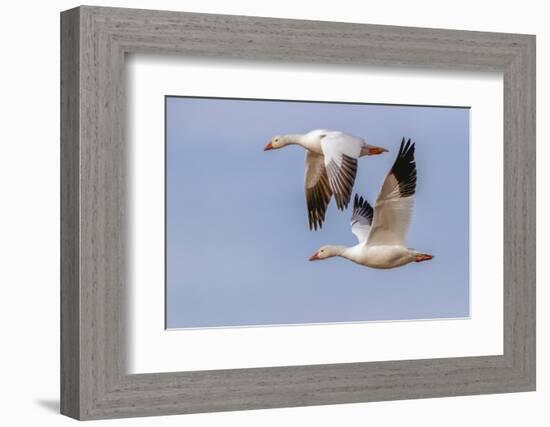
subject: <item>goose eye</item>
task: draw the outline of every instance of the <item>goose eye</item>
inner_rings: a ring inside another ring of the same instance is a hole
[[[322,138],[326,137],[326,134],[321,134],[323,135],[320,135],[321,140]]]

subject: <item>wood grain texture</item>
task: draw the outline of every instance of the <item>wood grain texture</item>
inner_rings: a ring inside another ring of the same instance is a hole
[[[62,115],[62,305],[62,413],[78,419],[95,419],[402,399],[535,390],[535,37],[527,35],[460,31],[156,11],[89,7],[85,6],[62,13]],[[439,69],[503,71],[504,78],[504,260],[504,355],[494,356],[420,360],[128,375],[126,369],[126,288],[129,277],[127,269],[126,171],[124,54],[128,53],[174,54],[195,57],[292,62],[296,65],[318,63],[347,68],[373,64]]]
[[[79,376],[80,370],[79,321],[80,317],[79,260],[79,147],[79,103],[80,89],[78,76],[79,72],[79,10],[72,10],[65,13],[61,22],[61,76],[62,99],[60,115],[62,124],[60,132],[61,137],[60,160],[62,167],[60,180],[61,190],[61,246],[61,293],[60,297],[61,321],[60,353],[61,357],[60,383],[61,389],[61,412],[73,417],[78,417],[80,413],[80,387]]]

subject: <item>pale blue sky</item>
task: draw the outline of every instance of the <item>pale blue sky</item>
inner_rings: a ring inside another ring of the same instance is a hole
[[[166,276],[167,328],[368,321],[465,317],[469,315],[469,160],[469,108],[458,108],[213,99],[166,97],[167,149]],[[273,135],[304,132],[317,128],[339,130],[365,138],[372,144],[386,147],[391,152],[378,156],[361,158],[354,190],[373,203],[385,176],[394,161],[402,136],[415,141],[418,178],[415,206],[407,246],[436,255],[433,261],[411,264],[394,270],[372,270],[339,258],[309,263],[308,257],[324,244],[354,245],[356,241],[349,224],[351,208],[344,212],[337,211],[332,200],[327,212],[325,225],[319,233],[308,230],[303,184],[305,152],[301,147],[293,146],[265,153],[262,149]]]

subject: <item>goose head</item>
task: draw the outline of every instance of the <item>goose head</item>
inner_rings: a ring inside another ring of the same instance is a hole
[[[267,144],[264,149],[264,151],[272,150],[281,148],[289,143],[287,141],[286,143],[286,138],[287,137],[278,135],[271,138]]]
[[[309,261],[321,260],[337,256],[341,256],[346,247],[338,246],[325,245],[323,246],[309,258]]]
[[[317,129],[304,134],[296,134],[278,135],[271,138],[265,147],[264,151],[272,150],[281,148],[287,145],[291,145],[295,144],[303,146],[305,148],[311,148],[320,145],[320,141],[324,138],[329,131],[322,129]]]

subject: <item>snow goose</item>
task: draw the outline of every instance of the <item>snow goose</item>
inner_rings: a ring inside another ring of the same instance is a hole
[[[325,218],[326,210],[332,195],[334,195],[338,209],[343,210],[348,207],[357,171],[357,158],[364,156],[380,154],[388,150],[367,144],[365,140],[339,131],[317,129],[304,134],[292,134],[273,137],[265,147],[264,151],[282,148],[288,145],[299,145],[306,149],[305,172],[305,192],[310,230],[321,228]]]
[[[405,247],[405,237],[410,220],[417,180],[416,165],[414,157],[415,145],[408,140],[406,144],[403,138],[396,160],[385,179],[373,209],[366,199],[355,195],[353,212],[351,220],[351,228],[359,243],[353,247],[337,246],[330,245],[321,247],[309,260],[320,260],[336,256],[342,257],[361,265],[379,269],[389,269],[405,265],[412,262],[419,262],[431,260],[433,256]]]

